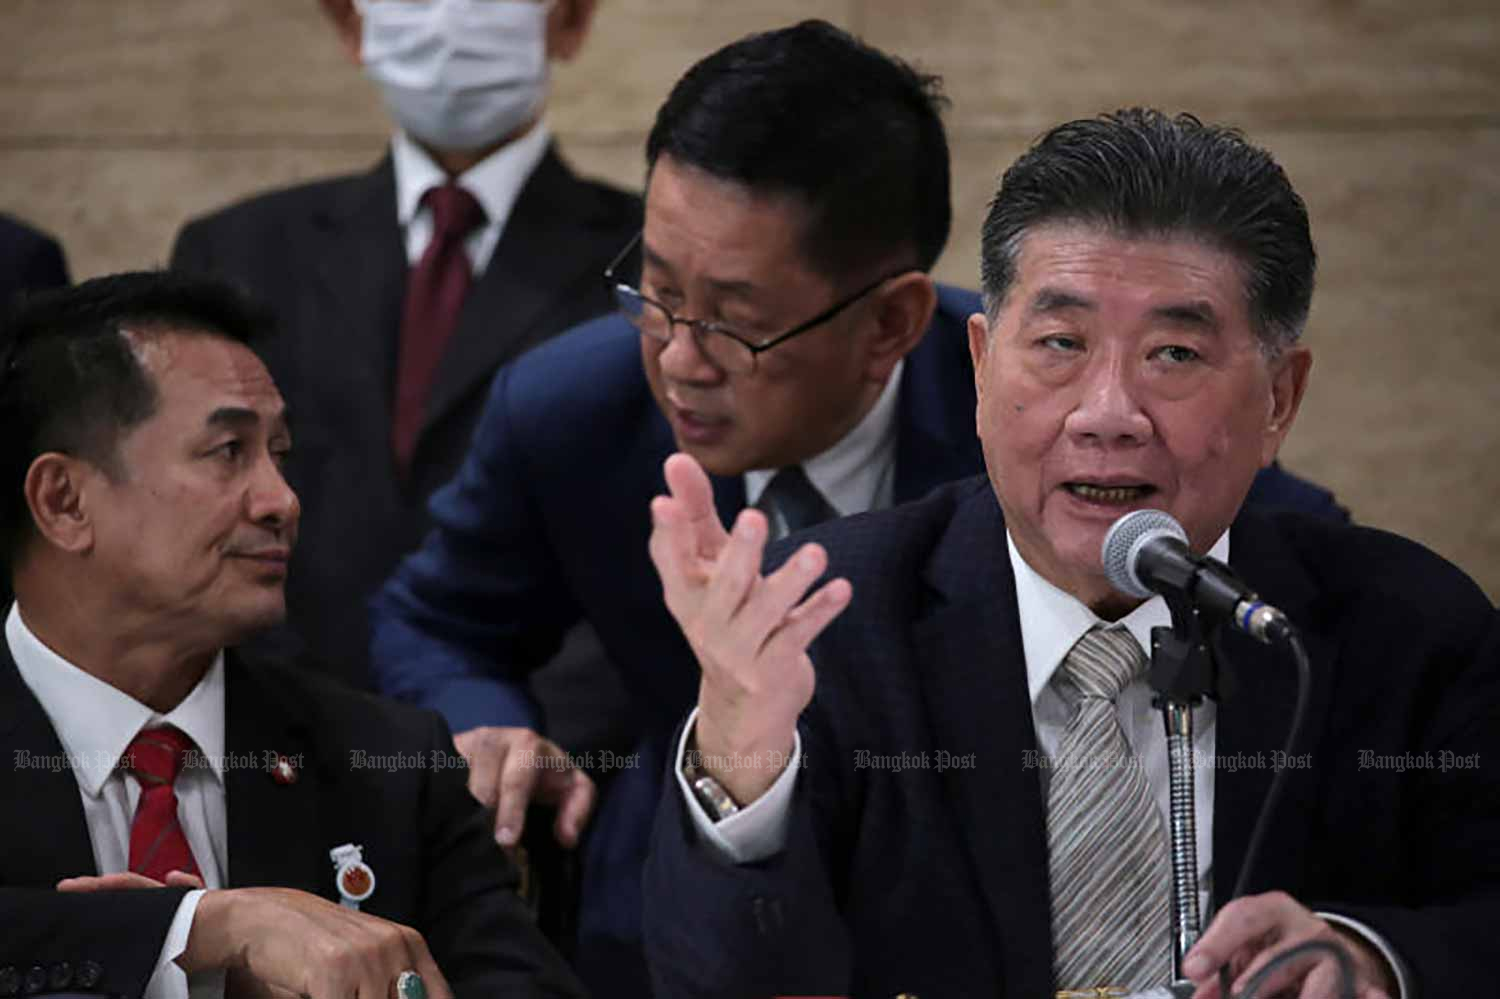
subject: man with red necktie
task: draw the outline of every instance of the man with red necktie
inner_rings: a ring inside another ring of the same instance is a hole
[[[0,833],[0,995],[76,992],[177,999],[239,992],[324,996],[580,995],[579,985],[538,933],[515,890],[516,872],[493,841],[487,818],[469,794],[449,732],[436,716],[376,700],[328,681],[250,659],[235,647],[284,615],[283,590],[301,508],[280,472],[292,443],[282,396],[248,343],[269,330],[256,311],[225,286],[161,272],[104,277],[30,302],[0,337],[0,528],[13,591],[0,644],[0,746],[13,764],[0,770],[0,795],[10,814]]]

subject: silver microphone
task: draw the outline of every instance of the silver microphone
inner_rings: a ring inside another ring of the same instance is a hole
[[[1290,634],[1292,625],[1281,611],[1261,601],[1225,564],[1207,556],[1195,555],[1189,550],[1185,531],[1175,519],[1161,510],[1137,510],[1118,519],[1110,528],[1102,546],[1102,560],[1107,578],[1116,589],[1132,597],[1145,598],[1155,593],[1184,595],[1200,608],[1228,619],[1235,628],[1266,644],[1278,644]]]

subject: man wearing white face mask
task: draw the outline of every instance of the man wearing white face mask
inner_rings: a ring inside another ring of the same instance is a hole
[[[378,86],[396,128],[388,154],[372,171],[263,194],[187,224],[174,246],[172,266],[231,278],[274,307],[286,334],[267,359],[299,420],[299,451],[287,472],[303,501],[306,542],[290,572],[288,627],[276,644],[357,685],[368,686],[366,599],[427,530],[426,498],[457,471],[494,370],[525,349],[612,307],[597,274],[640,226],[640,201],[634,195],[576,177],[558,156],[544,118],[549,60],[572,59],[587,37],[597,0],[320,0],[350,56]]]

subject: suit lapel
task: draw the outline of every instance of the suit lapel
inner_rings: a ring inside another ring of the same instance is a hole
[[[1014,587],[999,508],[987,487],[967,494],[928,566],[927,579],[937,596],[931,611],[919,618],[914,631],[924,693],[932,729],[957,756],[975,754],[974,768],[944,770],[941,778],[964,837],[981,892],[995,923],[997,949],[1005,969],[1006,995],[1042,995],[1051,993],[1051,934],[1044,806],[1034,761],[1036,748]]]
[[[602,282],[602,274],[591,273],[600,252],[589,224],[587,195],[551,146],[518,196],[488,265],[464,302],[457,326],[439,364],[424,413],[423,434],[435,426],[476,387],[487,382],[500,365],[538,342],[540,322],[589,281]]]
[[[397,217],[394,171],[388,154],[370,174],[340,190],[335,200],[311,219],[309,255],[313,262],[323,305],[322,323],[309,331],[326,341],[329,348],[318,352],[329,364],[355,365],[365,370],[360,380],[371,385],[369,417],[382,426],[389,426],[398,333],[408,267]],[[309,371],[303,376],[316,384],[321,372]]]
[[[0,633],[0,742],[13,756],[0,767],[0,802],[7,802],[13,820],[0,824],[0,885],[52,885],[62,878],[98,873],[78,785],[71,769],[49,765],[65,755],[60,740],[37,699],[23,682],[11,656],[8,644]]]
[[[1242,867],[1251,832],[1267,793],[1287,737],[1295,704],[1298,677],[1291,657],[1224,628],[1216,648],[1232,685],[1216,713],[1215,754],[1222,759],[1249,762],[1253,765],[1215,768],[1214,776],[1213,891],[1216,908],[1228,902]],[[1328,716],[1334,647],[1328,638],[1306,626],[1313,618],[1316,589],[1269,522],[1242,515],[1231,532],[1231,563],[1244,581],[1298,624],[1313,667],[1306,719],[1294,757],[1317,746]],[[1293,765],[1246,889],[1250,894],[1277,888],[1293,890],[1305,880],[1305,847],[1310,831],[1304,816],[1315,813],[1316,767]]]
[[[226,655],[226,749],[233,761],[254,763],[225,769],[228,840],[228,887],[276,885],[297,888],[334,899],[333,869],[326,850],[339,844],[322,843],[320,805],[337,775],[337,761],[320,760],[305,706],[276,689],[269,673],[260,671],[232,650]],[[267,754],[285,754],[295,765],[296,781],[288,784],[275,781],[267,765]]]

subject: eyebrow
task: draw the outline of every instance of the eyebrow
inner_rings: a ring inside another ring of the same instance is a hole
[[[1150,310],[1152,318],[1177,326],[1196,329],[1208,333],[1217,332],[1220,328],[1220,322],[1212,304],[1206,299],[1158,305]],[[1030,316],[1046,315],[1071,309],[1095,311],[1097,307],[1094,301],[1075,292],[1056,288],[1044,287],[1035,294],[1028,309]]]
[[[759,286],[749,281],[720,279],[708,277],[703,280],[718,293],[732,296],[749,297],[760,291]],[[666,273],[671,278],[676,279],[675,272],[670,263],[652,249],[643,239],[642,244],[642,252],[643,262]]]
[[[1169,304],[1151,309],[1153,316],[1174,325],[1196,329],[1208,333],[1217,332],[1220,328],[1218,316],[1210,302],[1203,300]]]
[[[259,413],[251,408],[230,406],[217,408],[210,413],[206,420],[206,425],[212,428],[242,428],[258,425],[261,420]],[[273,430],[290,430],[290,412],[284,408],[271,421]]]
[[[1045,315],[1070,309],[1095,310],[1097,306],[1093,301],[1073,292],[1048,287],[1044,287],[1035,294],[1027,310],[1030,315]]]

